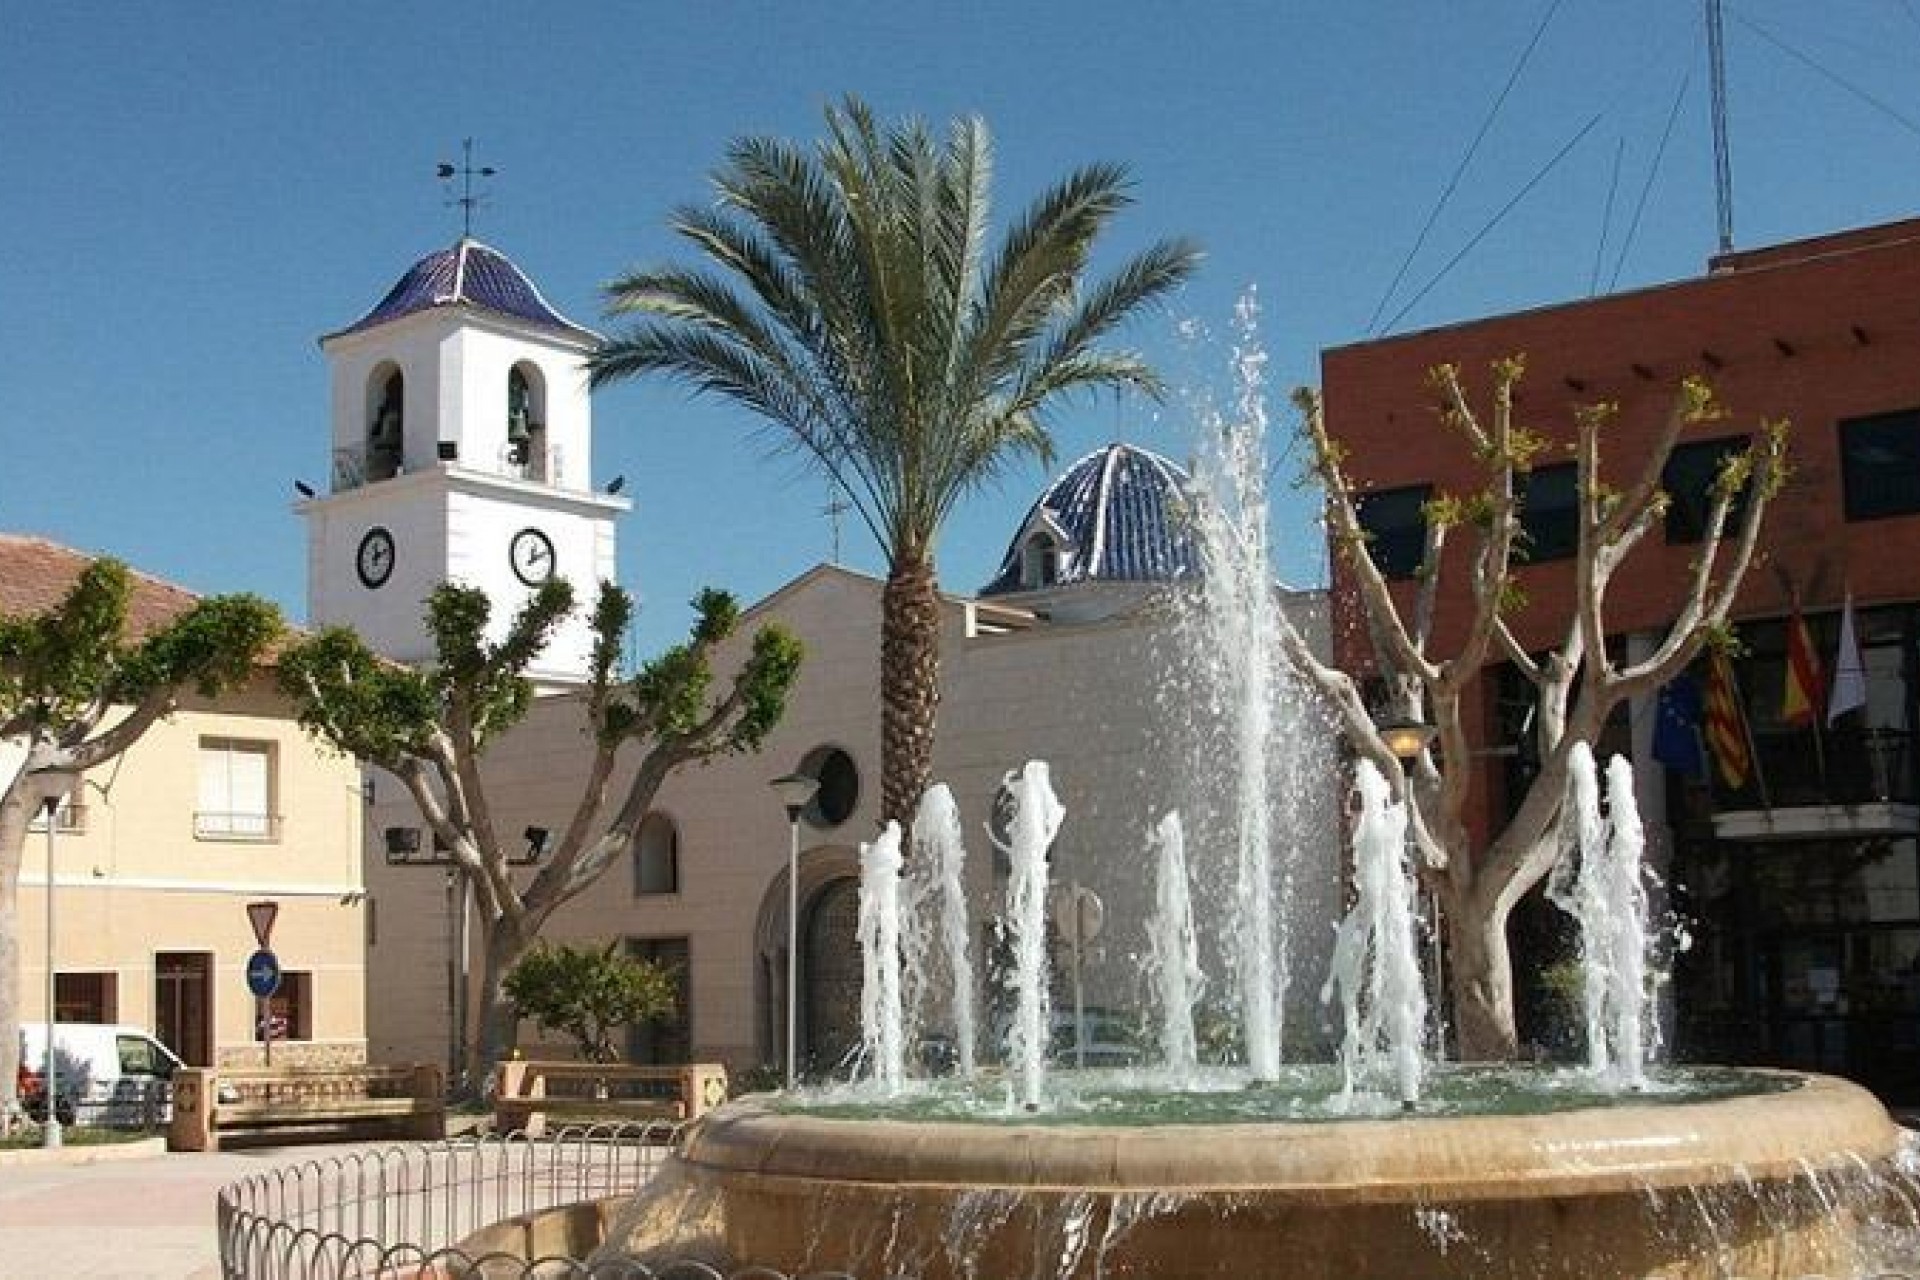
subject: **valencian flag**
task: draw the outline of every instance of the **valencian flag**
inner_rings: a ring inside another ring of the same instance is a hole
[[[1705,697],[1705,737],[1721,778],[1728,788],[1737,790],[1745,784],[1751,767],[1744,713],[1731,664],[1723,653],[1716,651],[1710,656]]]
[[[1796,727],[1811,727],[1816,722],[1817,710],[1823,701],[1824,685],[1820,661],[1804,619],[1796,606],[1788,622],[1784,686],[1781,709],[1781,722]]]

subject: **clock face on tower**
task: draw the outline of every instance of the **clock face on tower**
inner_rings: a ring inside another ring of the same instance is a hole
[[[391,577],[395,560],[395,545],[393,536],[386,528],[375,526],[365,534],[359,544],[355,563],[358,577],[365,587],[376,590]]]
[[[510,563],[515,576],[527,586],[538,586],[552,577],[555,569],[555,557],[552,542],[543,531],[527,527],[514,535],[509,546]]]

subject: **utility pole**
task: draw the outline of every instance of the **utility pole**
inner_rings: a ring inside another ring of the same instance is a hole
[[[1712,125],[1719,252],[1725,254],[1733,250],[1732,183],[1727,118],[1727,97],[1721,0],[1704,0],[1710,70],[1710,112]]]

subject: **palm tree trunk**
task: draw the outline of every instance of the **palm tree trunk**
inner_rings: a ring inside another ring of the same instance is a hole
[[[919,798],[931,781],[935,721],[940,694],[939,679],[940,604],[934,568],[930,560],[915,558],[896,561],[884,586],[881,659],[882,715],[882,817],[908,825]]]
[[[30,811],[17,786],[0,804],[0,1137],[10,1133],[15,1110],[20,1047],[21,989],[19,938],[19,878]]]

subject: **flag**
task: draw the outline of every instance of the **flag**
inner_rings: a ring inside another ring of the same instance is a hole
[[[1691,673],[1683,673],[1659,690],[1656,702],[1656,717],[1652,741],[1652,757],[1667,767],[1690,777],[1704,777],[1707,771],[1701,738],[1703,709],[1700,683]]]
[[[1833,665],[1834,674],[1828,703],[1827,722],[1829,726],[1848,711],[1865,706],[1867,699],[1866,675],[1857,637],[1852,601],[1850,592],[1845,600],[1838,643]]]
[[[1796,606],[1788,622],[1784,685],[1780,717],[1783,723],[1797,727],[1811,727],[1816,721],[1816,709],[1822,700],[1823,680],[1819,659],[1804,618]]]
[[[1744,785],[1751,767],[1744,713],[1731,664],[1724,654],[1716,651],[1710,658],[1705,701],[1705,718],[1706,740],[1721,778],[1728,788],[1737,790]]]

